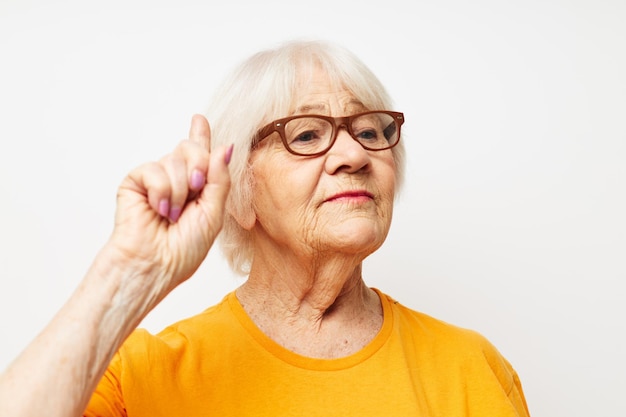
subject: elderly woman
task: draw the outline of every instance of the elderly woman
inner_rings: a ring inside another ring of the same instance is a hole
[[[168,156],[133,170],[120,186],[114,231],[76,292],[49,325],[1,377],[1,415],[92,416],[348,416],[526,416],[528,412],[516,372],[489,342],[475,332],[461,329],[412,310],[364,284],[361,262],[383,244],[391,224],[394,196],[403,175],[403,150],[400,135],[404,114],[394,111],[382,85],[356,57],[341,48],[320,42],[297,42],[257,54],[242,64],[224,84],[209,114],[212,128],[203,116],[193,116],[189,137]],[[220,241],[232,268],[248,277],[244,284],[216,305],[155,335],[134,328],[171,290],[191,276],[204,259],[223,225]]]

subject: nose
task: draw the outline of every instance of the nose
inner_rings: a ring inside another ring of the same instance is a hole
[[[365,149],[350,135],[346,129],[342,127],[338,131],[336,140],[326,155],[326,169],[329,174],[334,174],[340,171],[345,171],[349,173],[358,172],[369,168],[371,161],[369,152]]]

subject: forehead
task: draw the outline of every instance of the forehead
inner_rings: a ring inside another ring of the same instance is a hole
[[[317,68],[309,73],[309,76],[300,78],[289,110],[290,115],[295,114],[312,114],[339,115],[346,115],[357,112],[366,110],[365,105],[346,87],[342,84],[333,80],[321,68]]]

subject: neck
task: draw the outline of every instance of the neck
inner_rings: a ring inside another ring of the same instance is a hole
[[[318,261],[301,263],[290,261],[284,257],[278,262],[265,262],[256,257],[248,281],[237,290],[237,296],[249,316],[264,333],[278,343],[291,350],[308,356],[329,358],[343,356],[358,351],[373,338],[382,325],[382,310],[378,296],[362,281],[360,260],[331,258],[325,257],[324,262]]]

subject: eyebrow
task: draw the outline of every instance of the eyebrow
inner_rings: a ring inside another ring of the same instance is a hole
[[[322,112],[328,108],[328,106],[320,103],[320,104],[298,106],[295,111],[295,114],[306,113],[318,112]]]
[[[299,106],[295,110],[295,114],[307,114],[317,112],[323,112],[328,109],[328,105],[321,103],[317,104],[307,104]],[[342,105],[343,109],[348,112],[356,110],[360,111],[363,110],[367,110],[361,101],[353,99]]]

